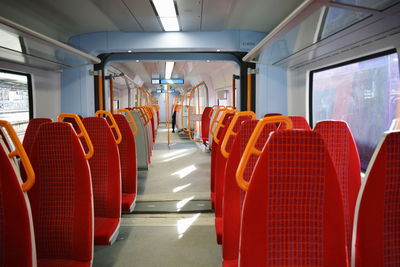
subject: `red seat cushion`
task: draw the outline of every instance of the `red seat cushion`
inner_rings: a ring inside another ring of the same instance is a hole
[[[5,145],[0,144],[0,232],[0,266],[18,266],[29,267],[34,266],[36,256],[36,252],[34,248],[34,242],[32,218],[30,212],[29,200],[26,195],[22,192],[21,187],[22,182],[15,173],[13,167],[7,154],[9,152]]]
[[[344,220],[340,187],[332,161],[321,137],[316,132],[287,130],[274,132],[265,146],[254,170],[244,203],[241,228],[239,263],[241,267],[258,266],[306,266],[347,267],[346,244]]]
[[[356,233],[355,245],[353,248],[352,258],[355,262],[355,267],[390,266],[399,266],[400,262],[400,181],[400,132],[395,132],[385,133],[374,153],[367,169],[365,184],[361,189],[358,197],[354,220],[355,220],[355,229],[352,230]]]
[[[31,150],[30,157],[32,165],[36,175],[36,183],[28,193],[31,204],[35,233],[37,254],[39,259],[91,262],[93,255],[93,202],[91,178],[89,167],[82,146],[70,124],[58,122],[54,123],[47,123],[40,126]]]
[[[238,186],[236,180],[236,172],[241,158],[251,135],[258,121],[256,120],[243,122],[233,143],[229,159],[228,160],[226,168],[226,174],[224,183],[223,214],[223,241],[222,245],[224,261],[228,260],[237,260],[239,251],[239,236],[242,206],[245,194]],[[267,124],[264,128],[256,144],[257,148],[261,150],[268,138],[270,133],[276,129],[275,124]],[[245,171],[245,179],[249,181],[258,157],[256,156],[252,156]]]
[[[202,114],[201,123],[201,136],[204,143],[207,143],[209,138],[210,118],[211,114],[213,110],[212,107],[205,107]]]
[[[61,267],[88,267],[92,266],[92,265],[91,261],[85,261],[87,262],[70,260],[52,259],[39,259],[38,262],[38,266],[43,267],[56,267],[54,266]]]
[[[95,217],[94,220],[95,229],[94,230],[94,243],[97,245],[109,245],[110,243],[111,238],[115,238],[115,235],[119,228],[120,220],[121,219],[117,218]]]
[[[130,208],[136,199],[137,185],[137,171],[136,150],[135,139],[131,128],[127,120],[124,115],[118,114],[114,114],[114,118],[121,132],[122,136],[122,141],[118,146],[120,157],[121,171],[122,191],[123,195],[122,202],[122,210],[126,212],[131,212]]]
[[[345,220],[347,244],[349,261],[350,261],[351,251],[353,222],[355,206],[360,186],[361,186],[360,161],[356,145],[350,130],[346,122],[330,120],[318,122],[314,128],[314,131],[320,134],[324,141],[331,157],[337,173],[341,189],[343,202]]]
[[[120,161],[118,149],[113,134],[104,118],[94,117],[88,117],[83,119],[83,123],[88,133],[94,148],[94,153],[93,157],[89,159],[92,179],[94,206],[94,215],[96,219],[94,224],[95,242],[96,245],[106,245],[110,243],[108,242],[97,243],[98,240],[103,240],[104,236],[97,236],[99,226],[96,224],[98,217],[113,219],[120,220],[121,212],[121,182]],[[117,229],[109,229],[110,236],[107,237],[111,239],[111,234]]]

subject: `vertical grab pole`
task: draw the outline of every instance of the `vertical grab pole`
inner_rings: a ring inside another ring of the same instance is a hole
[[[109,82],[110,92],[110,112],[113,113],[114,113],[114,105],[113,100],[114,102],[113,89],[113,78],[111,74],[110,76]]]
[[[100,110],[103,110],[104,109],[103,104],[103,77],[102,75],[98,75],[98,97],[99,105],[98,105]]]
[[[166,109],[167,123],[168,139],[168,145],[170,145],[170,125],[169,127],[170,121],[170,115],[169,98],[169,85],[166,85]]]
[[[251,78],[252,80],[251,72],[251,68],[248,68],[247,79],[247,111],[251,111],[251,96],[252,98],[251,91],[252,83]]]

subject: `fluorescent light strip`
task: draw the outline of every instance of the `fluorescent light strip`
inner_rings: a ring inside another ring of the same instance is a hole
[[[172,74],[175,62],[166,62],[165,67],[165,79],[168,80],[170,79]]]
[[[165,31],[179,31],[180,29],[179,23],[177,17],[175,6],[173,0],[153,0],[153,3],[155,8],[157,12],[163,27]]]

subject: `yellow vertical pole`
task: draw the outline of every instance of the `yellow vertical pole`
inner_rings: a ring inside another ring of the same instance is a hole
[[[252,98],[251,91],[252,83],[251,79],[252,79],[251,73],[251,69],[249,68],[248,67],[247,82],[247,111],[251,111],[251,96]]]
[[[98,104],[100,110],[103,110],[103,82],[102,84],[103,80],[103,76],[102,75],[98,75],[98,98],[99,104],[98,102],[99,106]]]

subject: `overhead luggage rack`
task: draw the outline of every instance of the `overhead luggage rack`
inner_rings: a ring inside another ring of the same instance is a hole
[[[0,43],[0,59],[30,66],[36,67],[47,70],[56,70],[58,71],[69,68],[85,65],[97,64],[101,62],[100,59],[66,44],[39,33],[0,16],[0,36],[2,36]]]

